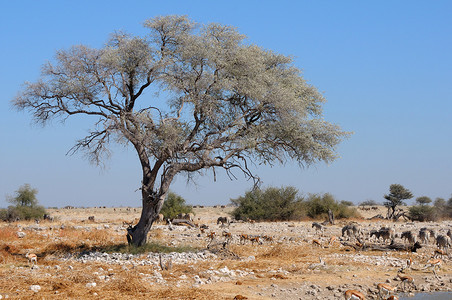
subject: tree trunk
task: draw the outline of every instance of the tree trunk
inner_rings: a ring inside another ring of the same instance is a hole
[[[138,247],[143,245],[147,243],[147,236],[151,228],[153,223],[158,217],[158,215],[163,204],[164,196],[148,195],[145,197],[143,197],[143,205],[140,219],[138,223],[134,226],[130,226],[127,230],[127,239],[129,245],[133,245]]]

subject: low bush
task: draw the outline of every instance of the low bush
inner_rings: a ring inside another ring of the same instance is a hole
[[[345,218],[358,217],[359,215],[354,207],[349,206],[348,202],[344,201],[338,203],[331,194],[327,193],[322,195],[318,194],[312,194],[304,201],[304,205],[306,210],[307,215],[311,218],[316,219],[320,218],[324,219],[328,217],[328,211],[331,209],[335,218],[341,219]]]
[[[297,196],[298,192],[294,187],[288,187],[278,188],[270,187],[264,190],[257,189],[246,192],[245,195],[235,199],[231,199],[231,201],[236,207],[232,213],[233,217],[238,220],[246,220],[250,219],[258,221],[283,221],[300,219],[302,215],[302,199]]]
[[[192,213],[193,211],[191,206],[186,205],[186,202],[184,198],[172,192],[170,192],[167,197],[167,198],[164,203],[160,212],[166,218],[172,219],[177,217],[178,214],[183,213]]]
[[[410,218],[414,221],[418,221],[422,222],[429,221],[435,221],[437,220],[437,216],[435,208],[430,206],[424,205],[416,205],[418,206],[413,206],[409,208],[409,214]]]

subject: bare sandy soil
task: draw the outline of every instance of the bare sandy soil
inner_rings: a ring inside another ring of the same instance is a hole
[[[177,254],[173,253],[162,255],[162,266],[157,254],[119,255],[104,253],[107,248],[126,242],[123,222],[138,221],[140,209],[128,208],[98,208],[49,210],[55,218],[55,222],[0,224],[0,296],[15,299],[37,298],[56,299],[124,299],[132,297],[136,299],[333,299],[341,299],[345,289],[357,289],[367,295],[367,299],[376,299],[376,284],[385,282],[397,287],[400,294],[404,286],[397,278],[398,271],[406,266],[407,259],[413,259],[412,269],[404,269],[404,274],[414,277],[416,287],[406,287],[405,292],[436,291],[452,291],[452,265],[449,257],[442,257],[442,265],[435,276],[431,269],[424,269],[436,248],[432,240],[415,253],[404,251],[358,251],[341,243],[341,228],[350,221],[337,221],[335,225],[325,227],[323,234],[311,227],[312,221],[292,222],[234,223],[226,227],[216,224],[218,216],[227,216],[232,208],[195,207],[195,223],[209,226],[202,234],[199,228],[158,224],[151,229],[150,240],[172,247],[190,246],[199,250],[198,254]],[[361,219],[357,221],[365,234],[386,225],[393,228],[399,233],[408,230],[418,231],[422,227],[427,227],[443,234],[452,226],[452,222],[425,223],[389,222],[380,220],[372,221]],[[385,215],[386,211],[382,206],[376,210],[358,211],[366,218],[379,214]],[[28,250],[38,255],[37,267],[31,267],[31,263],[24,257]],[[240,234],[260,237],[260,241],[253,244],[249,241],[240,241]],[[223,232],[230,233],[232,238],[227,245]],[[216,236],[211,242],[206,236],[215,231]],[[273,241],[262,241],[263,236],[273,237]],[[328,244],[332,236],[338,237],[335,242]],[[32,286],[39,286],[39,291],[33,291]],[[314,244],[312,240],[318,240],[321,246]],[[342,242],[355,243],[354,239]],[[94,215],[94,221],[87,219]],[[403,243],[399,237],[396,242]]]

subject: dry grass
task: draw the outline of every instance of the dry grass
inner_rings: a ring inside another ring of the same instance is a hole
[[[167,246],[172,240],[173,232],[156,227],[150,233],[151,243],[142,249],[131,249],[125,243],[125,231],[116,229],[122,225],[122,221],[135,219],[137,212],[124,210],[114,212],[111,208],[108,214],[103,215],[97,210],[90,209],[85,211],[79,210],[69,211],[67,215],[61,215],[58,222],[52,223],[43,222],[39,225],[48,229],[38,231],[26,229],[34,223],[0,224],[0,294],[8,294],[11,298],[26,299],[36,297],[50,299],[233,299],[234,295],[245,293],[244,287],[253,289],[258,285],[270,285],[276,282],[285,282],[300,283],[304,281],[329,284],[335,281],[340,282],[357,274],[370,284],[376,275],[384,277],[388,270],[382,267],[372,267],[372,274],[363,270],[363,263],[330,258],[326,259],[329,269],[324,272],[315,272],[306,268],[309,264],[318,262],[320,256],[324,258],[337,254],[352,253],[337,245],[326,248],[318,248],[307,242],[298,243],[266,243],[258,245],[232,243],[229,247],[230,251],[243,258],[254,256],[255,259],[236,260],[229,258],[185,264],[174,264],[171,270],[161,271],[158,266],[123,266],[101,262],[82,262],[60,259],[85,251],[120,252],[129,253],[187,251],[205,247],[207,243],[205,239],[187,241],[187,245]],[[197,275],[204,279],[209,279],[209,269],[218,270],[226,266],[231,270],[246,270],[254,272],[255,278],[240,278],[240,285],[233,282],[219,282],[209,285],[194,286],[192,281],[181,281],[180,277],[184,275],[190,279]],[[217,215],[226,215],[225,210],[214,213],[211,207],[198,212],[196,217],[203,218],[200,222],[214,225]],[[38,269],[31,269],[28,260],[23,256],[28,249],[38,255]],[[155,270],[162,274],[166,284],[161,284],[149,279]],[[36,284],[41,285],[41,291],[36,295],[28,288]],[[278,270],[282,268],[290,272],[290,276],[279,272],[270,274],[268,270]],[[26,236],[22,239],[16,235],[20,225]],[[404,259],[409,255],[405,253],[395,253],[394,257]],[[96,215],[96,222],[87,222],[88,215]],[[87,288],[86,283],[97,282],[96,288]],[[380,252],[364,252],[360,255],[380,255]],[[445,266],[440,272],[450,272],[450,268]],[[198,233],[186,231],[193,237]]]

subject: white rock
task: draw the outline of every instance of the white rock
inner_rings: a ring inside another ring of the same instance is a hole
[[[18,238],[23,238],[27,235],[23,232],[21,231],[19,231],[15,234],[17,234]]]
[[[40,291],[41,289],[42,288],[38,285],[32,285],[30,286],[30,290],[31,290],[36,293]]]
[[[86,286],[87,288],[91,288],[96,287],[97,284],[94,282],[90,282],[92,283],[87,283]]]

